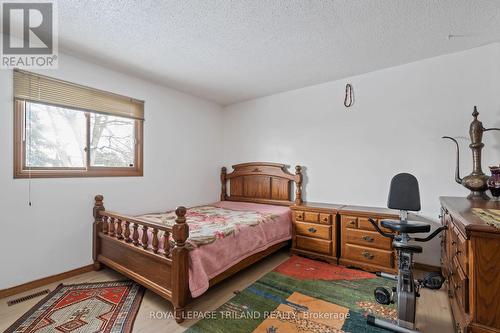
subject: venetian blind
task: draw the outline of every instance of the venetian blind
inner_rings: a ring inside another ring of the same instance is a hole
[[[117,116],[144,120],[144,102],[139,100],[108,92],[83,86],[37,74],[16,69],[14,72],[14,98],[16,99],[43,103],[58,106]]]

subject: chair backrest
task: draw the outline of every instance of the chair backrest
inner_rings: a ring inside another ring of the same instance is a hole
[[[416,177],[408,173],[400,173],[393,177],[391,181],[389,196],[388,201],[388,208],[400,210],[411,211],[420,211],[421,209],[418,181],[417,181]]]

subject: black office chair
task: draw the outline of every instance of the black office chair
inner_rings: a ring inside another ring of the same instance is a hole
[[[402,173],[393,177],[390,188],[388,203],[388,208],[400,210],[400,216],[399,221],[391,220],[382,220],[380,225],[390,230],[395,234],[383,232],[374,219],[369,219],[377,231],[384,236],[393,239],[393,246],[397,252],[398,260],[398,276],[380,272],[376,275],[397,281],[397,287],[391,290],[385,287],[376,288],[374,294],[377,302],[384,305],[394,303],[397,296],[398,315],[397,324],[376,318],[372,315],[368,315],[367,321],[370,325],[398,332],[409,333],[419,333],[415,328],[416,297],[418,297],[420,288],[425,287],[433,289],[438,289],[442,286],[444,279],[441,273],[431,273],[422,280],[415,281],[412,273],[413,259],[413,254],[422,252],[422,246],[408,243],[412,239],[419,242],[428,242],[447,227],[441,226],[425,238],[412,238],[409,234],[418,233],[428,233],[431,229],[429,224],[420,222],[408,221],[408,211],[419,211],[421,208],[418,181],[412,174]]]

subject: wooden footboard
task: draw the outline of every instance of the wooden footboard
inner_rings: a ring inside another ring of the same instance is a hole
[[[188,280],[188,251],[186,247],[189,232],[185,217],[186,208],[178,207],[175,211],[177,217],[172,227],[144,221],[120,214],[106,211],[103,204],[103,195],[95,196],[93,235],[93,257],[95,270],[100,269],[101,263],[117,271],[139,283],[173,303],[175,317],[178,322],[182,321],[185,307],[189,297]],[[163,245],[160,249],[159,234],[163,234]],[[148,232],[152,233],[152,241],[149,245]],[[169,241],[172,234],[173,242]]]
[[[134,280],[173,303],[176,321],[182,322],[186,305],[191,296],[189,290],[188,251],[186,247],[189,231],[185,216],[186,208],[178,207],[175,212],[177,217],[172,227],[140,220],[121,214],[106,211],[103,204],[103,196],[98,194],[95,198],[93,233],[93,254],[94,266],[96,270],[103,264]],[[233,165],[234,172],[227,173],[226,168],[222,168],[220,178],[222,185],[221,201],[238,201],[288,206],[302,203],[302,168],[296,165],[295,174],[289,173],[285,164],[258,162]],[[217,283],[287,245],[289,241],[283,241],[244,259],[208,281],[210,286]],[[160,249],[160,234],[162,234],[164,244]],[[295,198],[293,198],[292,183],[295,183]],[[152,241],[149,245],[148,230],[152,235]],[[230,182],[230,193],[227,195],[227,182]],[[173,242],[169,242],[171,234]]]

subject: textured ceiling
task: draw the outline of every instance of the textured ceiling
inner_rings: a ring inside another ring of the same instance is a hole
[[[180,90],[226,105],[240,101],[337,79],[474,47],[487,43],[500,40],[500,1],[492,0],[298,0],[200,0],[156,1],[108,0],[90,1],[58,0],[60,49],[64,52]],[[449,39],[449,34],[461,36]]]

